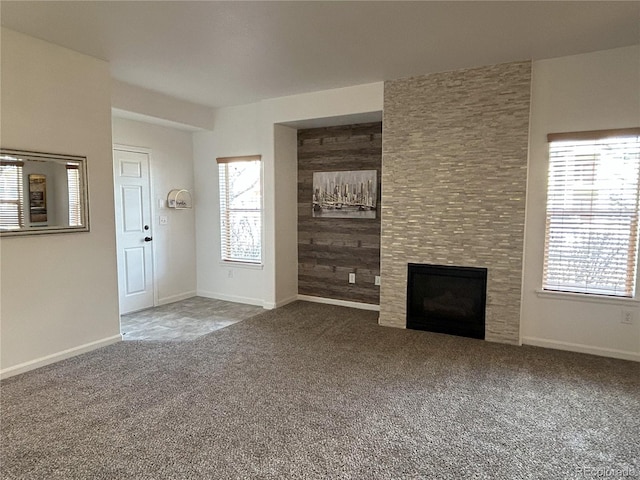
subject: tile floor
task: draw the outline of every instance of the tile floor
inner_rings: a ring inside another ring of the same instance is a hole
[[[124,340],[171,341],[188,341],[255,315],[264,311],[262,307],[200,297],[193,297],[185,300],[128,314],[121,316],[121,330]]]

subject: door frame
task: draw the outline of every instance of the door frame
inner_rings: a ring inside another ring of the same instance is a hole
[[[152,149],[145,147],[140,147],[114,143],[112,146],[112,170],[114,177],[114,222],[117,222],[116,217],[118,213],[115,208],[115,184],[116,170],[117,166],[113,152],[115,150],[137,153],[146,154],[148,158],[148,175],[149,191],[150,213],[151,217],[150,222],[152,235],[155,237],[156,227],[155,223],[156,211],[154,202],[155,196],[152,171]],[[151,245],[153,296],[153,307],[159,305],[158,289],[156,271],[157,273],[156,258],[155,241],[151,241]],[[118,271],[118,292],[120,292],[120,282],[122,281]],[[118,261],[119,247],[116,250],[116,261]],[[116,244],[118,239],[117,223],[116,225]],[[119,312],[120,316],[123,313]]]

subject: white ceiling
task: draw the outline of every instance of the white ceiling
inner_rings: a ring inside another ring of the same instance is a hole
[[[75,1],[15,1],[1,0],[1,25],[110,62],[112,76],[117,80],[211,107],[249,103],[263,99],[436,72],[519,60],[549,58],[612,48],[640,43],[640,1],[505,2],[460,1],[438,2],[309,2]]]

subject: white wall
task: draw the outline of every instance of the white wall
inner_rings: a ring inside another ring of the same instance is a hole
[[[88,163],[89,198],[91,231],[87,233],[57,234],[4,238],[0,241],[1,275],[0,294],[1,336],[0,375],[7,376],[122,339],[119,330],[111,142],[110,76],[108,63],[2,28],[1,35],[1,118],[2,146],[8,148],[86,156]]]
[[[210,132],[198,132],[194,134],[195,207],[196,211],[197,279],[198,295],[202,296],[258,305],[263,305],[264,273],[262,269],[254,266],[240,267],[226,267],[221,264],[221,254],[219,220],[219,198],[217,157],[252,155],[261,153],[257,124],[258,104],[226,108],[216,111],[214,131]]]
[[[545,296],[535,293],[541,288],[544,244],[546,191],[548,161],[546,133],[582,131],[640,126],[640,47],[636,46],[592,53],[533,62],[532,103],[530,133],[530,148],[525,245],[521,334],[523,343],[585,352],[622,358],[640,360],[640,321],[638,302],[610,301],[603,300],[589,302],[565,295]],[[635,311],[635,325],[621,324],[622,309]]]
[[[151,150],[150,160],[153,222],[152,231],[155,260],[155,278],[159,304],[169,303],[196,295],[195,217],[194,209],[177,210],[166,207],[167,195],[171,189],[187,189],[193,194],[194,188],[192,132],[175,129],[127,119],[113,118],[113,144],[145,148]],[[160,225],[159,216],[167,216],[168,224]]]
[[[145,122],[156,123],[188,129],[195,131],[201,129],[207,130],[213,128],[214,109],[143,88],[112,79],[111,88],[111,99],[112,107],[120,116]]]
[[[298,216],[297,153],[297,129],[281,125],[274,125],[274,158],[278,159],[274,162],[275,174],[279,187],[274,190],[274,198],[276,217],[274,254],[275,258],[275,297],[278,304],[289,303],[297,298],[298,286],[298,267],[297,220]],[[291,225],[296,225],[296,235],[291,235]]]
[[[383,102],[383,83],[358,86],[272,99],[249,105],[219,109],[216,113],[213,132],[195,132],[194,137],[194,154],[196,182],[197,257],[198,295],[257,304],[269,309],[285,303],[297,297],[297,249],[282,246],[297,244],[297,214],[289,203],[297,197],[295,163],[297,146],[290,128],[276,129],[277,124],[362,114],[381,111]],[[263,269],[258,269],[220,265],[219,224],[219,212],[216,158],[222,156],[261,154],[263,162],[264,206],[264,236]]]

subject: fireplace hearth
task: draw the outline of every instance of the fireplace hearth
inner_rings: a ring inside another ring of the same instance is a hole
[[[481,339],[485,339],[485,319],[487,272],[486,268],[418,264],[410,263],[408,267],[407,314],[407,328]]]

